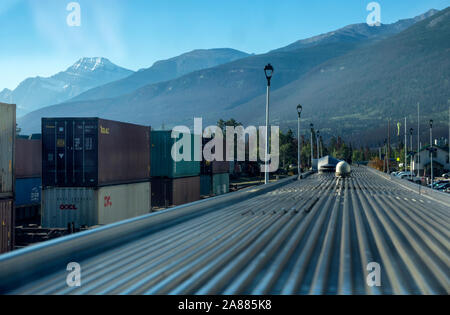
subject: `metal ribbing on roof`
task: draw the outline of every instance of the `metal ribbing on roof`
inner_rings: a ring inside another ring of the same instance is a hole
[[[338,179],[329,174],[314,175],[304,180],[293,182],[272,191],[177,224],[99,254],[94,254],[79,262],[82,269],[82,285],[79,289],[66,287],[66,270],[44,276],[10,293],[47,294],[426,294],[449,294],[450,238],[450,208],[404,188],[363,168],[355,168],[351,178]],[[367,265],[373,262],[381,265],[381,287],[368,287],[366,279],[369,274]]]

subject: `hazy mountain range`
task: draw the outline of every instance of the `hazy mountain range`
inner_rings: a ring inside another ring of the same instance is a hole
[[[13,103],[18,105],[18,117],[31,111],[70,100],[79,100],[108,98],[125,94],[133,91],[145,85],[173,79],[194,71],[212,67],[248,56],[248,54],[232,49],[212,49],[210,50],[196,50],[171,59],[156,62],[152,67],[135,72],[119,67],[105,58],[82,58],[66,70],[48,78],[39,77],[26,79],[14,90],[5,89],[0,92],[0,102]]]
[[[301,41],[265,54],[248,56],[236,54],[235,60],[200,70],[186,67],[184,72],[168,61],[170,71],[160,70],[157,65],[145,71],[138,72],[124,79],[92,89],[65,103],[41,109],[29,114],[18,121],[25,132],[40,131],[40,117],[65,116],[94,116],[151,125],[157,129],[164,125],[168,127],[178,124],[191,125],[193,117],[204,117],[205,123],[212,124],[221,118],[227,119],[232,117],[245,124],[263,124],[265,112],[265,79],[262,69],[269,62],[275,66],[275,72],[272,86],[271,121],[284,128],[295,127],[296,117],[295,108],[298,103],[303,103],[305,123],[313,122],[327,135],[336,134],[356,137],[370,128],[376,128],[382,125],[388,116],[395,119],[407,115],[415,119],[415,107],[420,101],[424,115],[447,121],[448,114],[441,116],[449,107],[449,87],[450,67],[449,63],[450,9],[440,11],[432,10],[416,18],[378,27],[370,27],[365,24],[350,25],[339,30]],[[137,79],[139,72],[144,79]]]

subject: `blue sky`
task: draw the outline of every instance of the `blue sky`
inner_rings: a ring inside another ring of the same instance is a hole
[[[370,0],[324,0],[320,1],[302,0],[163,0],[77,0],[81,7],[81,27],[69,27],[66,22],[67,14],[66,7],[72,0],[0,0],[0,89],[7,88],[14,89],[24,78],[38,76],[49,76],[67,68],[81,57],[106,57],[116,64],[134,70],[151,66],[155,61],[169,58],[194,49],[228,47],[251,53],[263,53],[289,44],[297,40],[334,30],[349,24],[365,22],[368,14],[366,7]],[[450,5],[450,0],[378,0],[381,6],[382,23],[389,23],[421,14],[432,8],[443,9]]]

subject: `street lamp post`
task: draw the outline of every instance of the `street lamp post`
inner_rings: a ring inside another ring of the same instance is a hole
[[[314,151],[314,145],[313,138],[314,130],[314,126],[311,122],[310,126],[311,128],[311,169],[313,170]]]
[[[404,128],[405,134],[404,132],[405,142],[404,147],[405,153],[404,151],[405,155],[404,166],[404,170],[405,172],[409,171],[407,169],[407,154],[408,152],[407,147],[408,149],[407,142],[407,119],[405,116],[405,130]]]
[[[414,129],[412,127],[410,130],[410,175],[411,181],[413,178],[413,174],[415,174],[415,170],[413,170],[413,155],[414,157],[413,150],[413,133]]]
[[[301,120],[302,106],[300,105],[297,106],[298,120],[298,159],[298,167],[297,165],[298,171],[298,178],[300,181],[301,177],[301,149],[300,130],[300,124]]]
[[[431,188],[434,189],[433,185],[434,179],[433,161],[433,140],[432,142],[433,137],[432,133],[433,125],[433,120],[430,120],[430,149],[431,173]]]
[[[317,158],[319,161],[320,157],[320,147],[319,143],[320,135],[320,131],[317,131],[316,135],[317,147]]]
[[[269,163],[268,159],[269,153],[269,114],[270,94],[271,78],[272,78],[274,71],[274,70],[273,66],[269,63],[269,64],[265,66],[264,70],[267,81],[267,89],[266,110],[266,133],[265,154],[265,184],[269,184],[269,175],[270,177],[269,168]]]

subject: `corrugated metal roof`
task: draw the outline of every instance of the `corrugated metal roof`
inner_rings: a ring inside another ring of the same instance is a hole
[[[315,175],[297,182],[288,182],[282,187],[196,217],[178,221],[173,225],[100,253],[93,252],[79,260],[73,251],[73,261],[80,263],[82,270],[82,284],[80,288],[69,288],[66,284],[67,271],[63,270],[40,275],[33,281],[16,288],[8,293],[51,294],[424,294],[449,294],[450,243],[449,238],[450,208],[362,168],[355,168],[351,178],[338,179],[331,175]],[[367,283],[369,272],[366,267],[371,263],[378,263],[381,268],[381,287],[369,287]],[[25,259],[33,253],[25,253],[16,256],[8,256],[9,263]],[[67,248],[76,244],[76,237],[66,241]],[[163,213],[150,218],[156,221]],[[6,260],[0,257],[0,265]]]

